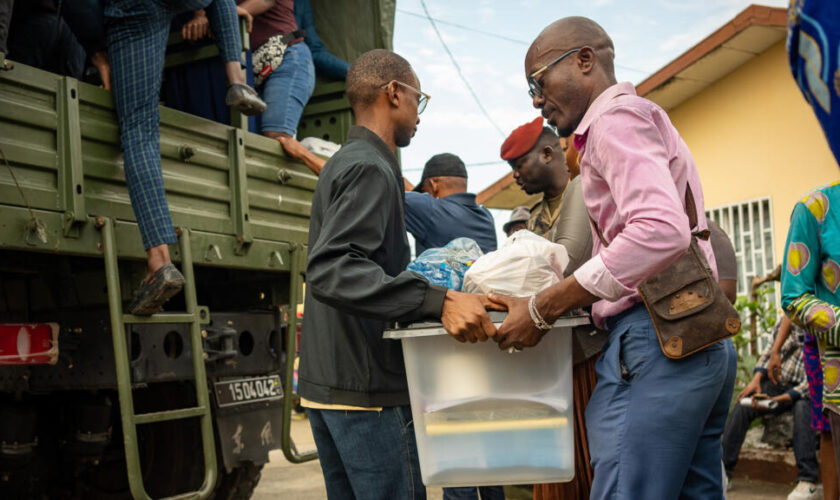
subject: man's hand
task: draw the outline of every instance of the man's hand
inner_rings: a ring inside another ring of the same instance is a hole
[[[496,335],[496,328],[490,320],[481,297],[476,295],[447,290],[442,312],[441,322],[448,333],[458,341],[474,343],[478,341],[484,341]]]
[[[778,385],[781,380],[781,358],[779,354],[774,348],[769,355],[768,362],[766,367],[769,379],[773,384]]]
[[[107,90],[111,90],[110,73],[110,66],[107,52],[103,51],[95,52],[91,57],[91,62],[96,68],[100,76],[103,86]]]
[[[492,293],[487,296],[492,302],[507,309],[508,315],[499,329],[495,339],[499,344],[500,349],[505,350],[511,347],[518,349],[536,346],[546,332],[537,328],[532,319],[528,307],[529,298],[518,298]]]
[[[760,399],[756,397],[752,397],[751,408],[752,408],[760,412],[767,412],[772,410],[770,409],[759,406],[759,401],[775,401],[779,405],[792,403],[792,399],[789,394],[785,393],[777,396],[767,398],[765,397]]]
[[[761,373],[756,373],[753,378],[738,395],[736,398],[737,402],[744,398],[760,392]]]
[[[209,29],[209,21],[203,9],[199,9],[194,12],[194,17],[182,26],[182,36],[185,41],[196,42],[208,36],[210,32]]]
[[[252,14],[245,9],[237,5],[237,15],[242,18],[246,20],[247,26],[247,32],[250,33],[252,32],[253,18]]]

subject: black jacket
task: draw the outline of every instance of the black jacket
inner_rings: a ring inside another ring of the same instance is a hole
[[[301,339],[301,357],[299,377],[299,392],[302,397],[318,403],[364,406],[393,406],[409,404],[403,357],[400,342],[381,338],[387,322],[440,318],[446,289],[429,284],[421,275],[405,270],[411,257],[404,222],[404,192],[401,172],[395,156],[378,136],[364,127],[355,126],[350,131],[347,142],[325,165],[314,193],[310,225],[304,315]]]

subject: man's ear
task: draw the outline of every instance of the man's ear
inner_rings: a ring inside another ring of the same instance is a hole
[[[395,81],[391,81],[385,88],[385,92],[387,96],[389,102],[392,106],[397,107],[399,106],[401,97],[398,91],[398,85]]]
[[[553,148],[549,145],[545,145],[540,152],[540,159],[543,164],[547,164],[552,161],[555,153]]]
[[[437,195],[439,187],[439,180],[436,178],[430,178],[425,181],[426,185],[423,191],[430,194],[437,199]]]
[[[596,55],[593,48],[587,46],[582,48],[576,55],[577,56],[576,61],[578,67],[583,74],[589,74],[594,68],[596,64]]]

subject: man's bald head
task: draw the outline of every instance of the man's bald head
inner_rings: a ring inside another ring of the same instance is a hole
[[[557,20],[546,27],[542,31],[533,42],[528,52],[528,56],[550,56],[556,52],[558,56],[563,52],[570,49],[587,46],[593,48],[599,63],[607,74],[614,77],[614,64],[615,50],[613,42],[604,29],[597,23],[589,18],[578,16],[573,16]]]
[[[408,61],[399,55],[391,51],[383,49],[374,49],[363,54],[356,59],[348,70],[346,78],[347,96],[353,110],[363,110],[372,104],[378,96],[382,86],[393,80],[397,80],[410,85],[417,86],[416,77]]]
[[[554,22],[544,29],[532,43],[525,57],[525,74],[528,78],[533,107],[541,109],[543,117],[563,136],[571,135],[579,124],[590,105],[603,91],[616,83],[614,71],[614,46],[612,40],[597,23],[585,17],[567,17]]]

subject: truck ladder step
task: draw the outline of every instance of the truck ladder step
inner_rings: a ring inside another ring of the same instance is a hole
[[[195,423],[201,430],[204,479],[200,490],[182,493],[170,498],[189,499],[207,499],[214,490],[218,471],[213,425],[205,366],[201,323],[209,322],[209,313],[206,308],[197,305],[192,254],[189,229],[183,228],[180,235],[181,265],[185,281],[183,292],[186,312],[161,313],[146,317],[123,314],[117,251],[113,219],[99,217],[97,221],[97,228],[101,230],[114,354],[127,473],[131,495],[136,500],[151,500],[145,488],[141,465],[137,432],[137,425],[200,417]],[[164,324],[189,324],[190,351],[192,355],[192,367],[196,399],[196,407],[137,414],[134,410],[130,360],[128,354],[126,324]]]
[[[201,406],[197,407],[139,414],[135,414],[134,420],[137,425],[184,419],[196,417],[201,417],[206,416],[206,408]]]
[[[196,316],[194,314],[184,313],[158,313],[150,316],[137,316],[129,314],[125,314],[122,316],[124,324],[190,324],[197,320]]]

